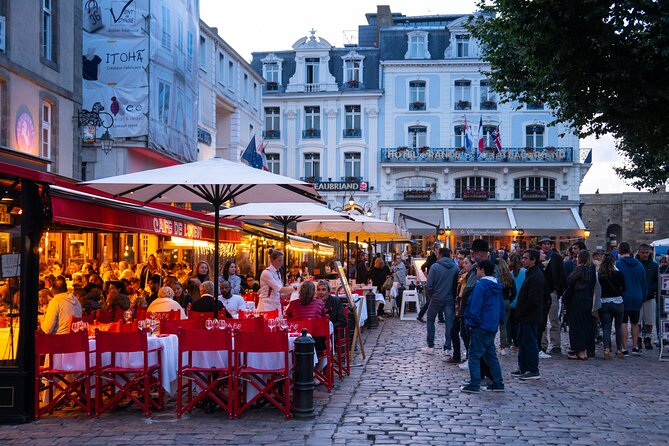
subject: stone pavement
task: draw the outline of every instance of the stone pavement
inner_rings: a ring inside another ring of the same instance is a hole
[[[501,358],[506,388],[506,393],[463,394],[459,390],[460,382],[468,377],[468,373],[443,362],[441,355],[424,355],[417,350],[425,343],[425,326],[417,322],[388,319],[380,327],[365,333],[368,358],[329,394],[320,387],[314,396],[317,416],[314,420],[285,420],[278,412],[267,407],[249,412],[237,420],[228,420],[220,411],[208,415],[198,409],[191,416],[176,420],[172,403],[166,411],[145,419],[136,409],[126,409],[91,420],[75,411],[65,410],[27,425],[0,427],[0,445],[112,445],[269,444],[296,445],[447,444],[648,445],[669,445],[669,363],[658,363],[655,350],[642,356],[604,361],[598,346],[598,358],[585,361],[568,361],[564,355],[540,361],[542,380],[521,383],[508,375],[516,366],[513,354]],[[438,325],[436,345],[443,343],[443,325]]]

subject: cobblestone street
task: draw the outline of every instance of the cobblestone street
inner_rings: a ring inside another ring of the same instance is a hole
[[[515,354],[502,357],[506,393],[463,394],[459,390],[461,381],[468,378],[468,372],[444,363],[440,355],[426,355],[418,351],[425,341],[425,325],[412,321],[389,319],[377,329],[366,333],[367,360],[329,394],[320,386],[315,396],[317,418],[307,421],[295,420],[285,421],[279,412],[266,408],[250,411],[238,420],[229,420],[219,411],[209,415],[199,410],[181,420],[176,420],[173,403],[163,412],[146,419],[133,408],[91,419],[73,411],[64,411],[27,425],[0,427],[0,444],[57,445],[221,444],[293,444],[297,445],[360,444],[483,444],[628,445],[669,444],[669,396],[667,390],[668,364],[657,362],[657,350],[635,357],[604,361],[598,346],[598,357],[584,362],[567,360],[565,355],[540,361],[542,380],[521,383],[508,375],[515,368]],[[443,343],[443,325],[438,325],[436,345]]]

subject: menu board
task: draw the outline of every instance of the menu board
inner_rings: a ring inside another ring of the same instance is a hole
[[[1,267],[0,271],[3,279],[5,278],[16,277],[20,276],[21,269],[20,254],[5,254],[0,256],[0,261]]]
[[[342,265],[340,261],[335,261],[335,267],[339,276],[341,284],[346,294],[349,304],[350,308],[355,308],[355,304],[352,295],[352,291],[349,283],[347,279]]]

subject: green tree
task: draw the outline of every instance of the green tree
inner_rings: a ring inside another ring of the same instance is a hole
[[[665,0],[500,0],[481,1],[477,4],[481,11],[469,24],[470,32],[482,43],[484,60],[490,63],[489,76],[493,86],[506,101],[533,102],[541,101],[555,110],[557,122],[565,124],[580,136],[611,134],[617,139],[616,149],[625,159],[624,165],[616,170],[618,175],[636,187],[656,190],[669,180],[669,150],[667,144],[669,133],[669,1]]]

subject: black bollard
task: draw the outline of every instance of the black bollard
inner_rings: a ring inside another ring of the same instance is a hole
[[[375,294],[370,291],[366,294],[367,316],[368,325],[369,329],[373,329],[378,327],[378,322],[377,318],[376,307]]]
[[[314,376],[313,372],[314,362],[314,339],[309,335],[307,335],[307,330],[303,327],[302,335],[295,340],[294,350],[295,354],[293,404],[294,417],[299,418],[306,419],[314,417],[313,395],[314,385]]]

